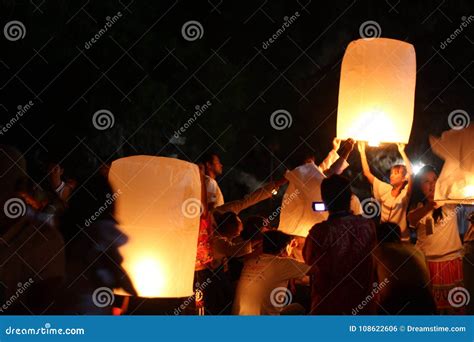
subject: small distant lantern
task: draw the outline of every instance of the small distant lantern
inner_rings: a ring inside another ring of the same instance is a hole
[[[474,204],[474,155],[472,146],[474,139],[474,124],[460,130],[456,129],[452,129],[443,133],[440,138],[430,137],[430,142],[432,150],[440,157],[445,160],[444,164],[436,184],[434,200],[439,203],[468,204]]]
[[[129,242],[119,249],[124,259],[123,265],[140,297],[155,298],[177,298],[191,296],[193,292],[193,283],[199,224],[201,190],[199,170],[197,165],[176,159],[150,156],[133,156],[113,161],[109,175],[109,179],[113,189],[121,194],[116,198],[116,217],[122,231],[129,237]]]
[[[416,73],[416,59],[414,47],[410,44],[397,40],[381,38],[361,39],[351,42],[347,48],[343,58],[340,81],[337,123],[337,137],[342,139],[353,138],[359,141],[366,141],[372,146],[376,146],[382,143],[408,143],[413,120]]]

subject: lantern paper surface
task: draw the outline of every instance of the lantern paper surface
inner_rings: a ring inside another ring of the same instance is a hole
[[[441,138],[430,137],[430,142],[433,152],[446,161],[444,164],[436,184],[434,198],[436,202],[449,203],[474,204],[474,125],[471,125],[466,128],[459,130],[450,130],[442,133]]]
[[[288,187],[283,197],[280,215],[280,221],[278,229],[288,234],[306,237],[309,231],[315,224],[326,220],[328,216],[328,212],[314,212],[311,203],[321,201],[321,193],[320,189],[321,183],[325,177],[318,169],[314,163],[308,163],[286,172],[285,177],[289,182]]]
[[[199,225],[199,208],[201,196],[200,176],[197,165],[176,159],[150,156],[133,156],[114,161],[110,170],[109,179],[114,191],[121,193],[116,200],[116,217],[120,227],[129,238],[129,242],[119,249],[124,259],[123,265],[130,277],[140,297],[185,297],[193,294],[193,283]]]
[[[351,42],[345,52],[342,63],[339,93],[337,124],[337,137],[343,139],[351,138],[362,141],[368,141],[370,145],[377,145],[384,142],[393,142],[408,143],[413,120],[416,73],[416,60],[414,47],[410,44],[397,40],[382,38],[377,38],[369,40],[361,39]]]

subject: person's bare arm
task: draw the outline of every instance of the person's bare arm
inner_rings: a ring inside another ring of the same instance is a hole
[[[215,211],[222,213],[229,211],[233,212],[237,214],[243,210],[248,208],[262,201],[272,197],[272,193],[273,189],[278,190],[279,187],[287,182],[289,182],[284,177],[276,181],[269,183],[263,187],[256,190],[250,194],[245,196],[244,199],[234,201],[225,203],[221,206],[215,208]]]
[[[348,166],[347,161],[348,158],[353,149],[355,143],[353,139],[348,139],[344,144],[343,149],[339,158],[332,164],[330,168],[324,171],[324,174],[328,177],[334,174],[340,174],[344,168]]]
[[[401,143],[397,143],[398,150],[404,161],[406,167],[407,173],[407,182],[408,180],[407,189],[407,196],[410,197],[412,192],[413,184],[413,171],[411,163],[405,151],[405,144]]]
[[[323,160],[319,166],[319,168],[324,171],[323,172],[329,169],[339,157],[337,153],[340,147],[341,141],[340,139],[336,138],[334,138],[332,143],[333,147],[333,149],[328,153],[327,157]]]
[[[429,202],[428,202],[423,206],[415,209],[409,212],[407,216],[408,221],[410,225],[410,226],[415,227],[421,219],[425,216],[432,210],[436,207],[436,202],[431,201]]]
[[[371,173],[366,154],[366,142],[360,141],[358,143],[358,147],[360,154],[362,167],[364,176],[367,178],[370,184],[374,184],[375,176]]]

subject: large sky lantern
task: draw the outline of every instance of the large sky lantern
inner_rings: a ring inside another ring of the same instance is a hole
[[[193,292],[193,281],[199,225],[199,210],[201,194],[200,176],[197,165],[176,159],[141,155],[119,159],[113,162],[109,175],[109,179],[114,191],[120,193],[116,200],[116,217],[123,232],[129,237],[129,241],[119,250],[124,258],[123,266],[128,273],[140,297],[155,298],[175,298],[191,296]]]
[[[441,204],[447,203],[458,204],[470,204],[474,205],[474,150],[473,146],[474,138],[474,124],[461,129],[453,129],[443,132],[440,138],[430,136],[430,142],[433,152],[445,161],[436,184],[435,191],[435,201]]]
[[[343,58],[341,72],[339,94],[337,124],[337,137],[343,139],[352,138],[359,141],[367,141],[370,146],[377,146],[381,143],[408,143],[413,121],[416,74],[416,57],[413,45],[398,40],[382,38],[362,39],[351,42],[347,48]]]

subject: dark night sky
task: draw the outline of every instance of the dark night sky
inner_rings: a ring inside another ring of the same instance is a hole
[[[17,106],[33,101],[34,105],[0,138],[26,152],[32,169],[46,153],[63,160],[69,174],[80,177],[96,170],[97,162],[137,153],[171,155],[194,161],[206,150],[220,153],[226,169],[221,184],[228,200],[246,193],[254,178],[259,181],[282,174],[284,169],[294,167],[303,154],[312,150],[319,159],[330,149],[331,139],[335,135],[340,63],[345,49],[350,41],[360,38],[359,27],[371,19],[379,24],[382,36],[407,41],[415,46],[418,70],[416,91],[415,118],[408,151],[410,157],[428,162],[436,162],[428,149],[428,136],[449,129],[447,117],[454,109],[473,110],[473,68],[474,20],[442,50],[441,45],[473,12],[472,0],[428,1],[338,1],[324,2],[318,1],[114,1],[46,1],[41,3],[26,1],[1,1],[1,26],[18,19],[27,31],[23,39],[9,42],[3,34],[0,38],[1,125],[5,125],[15,114]],[[187,139],[183,146],[169,143],[174,132],[193,115],[196,105],[213,104],[181,135]],[[270,124],[270,116],[277,108],[291,112],[292,126],[284,130],[274,130]],[[106,130],[97,130],[92,123],[94,113],[102,109],[110,110],[114,118],[114,126]],[[199,21],[203,28],[202,38],[190,42],[184,39],[181,30],[183,24],[191,20]],[[285,17],[291,17],[296,11],[299,15],[280,37],[265,50],[262,45],[282,26]],[[122,15],[88,50],[85,45],[118,11]],[[396,149],[388,147],[373,155],[383,172],[384,158],[393,158]],[[360,172],[358,154],[354,152],[349,177]]]

